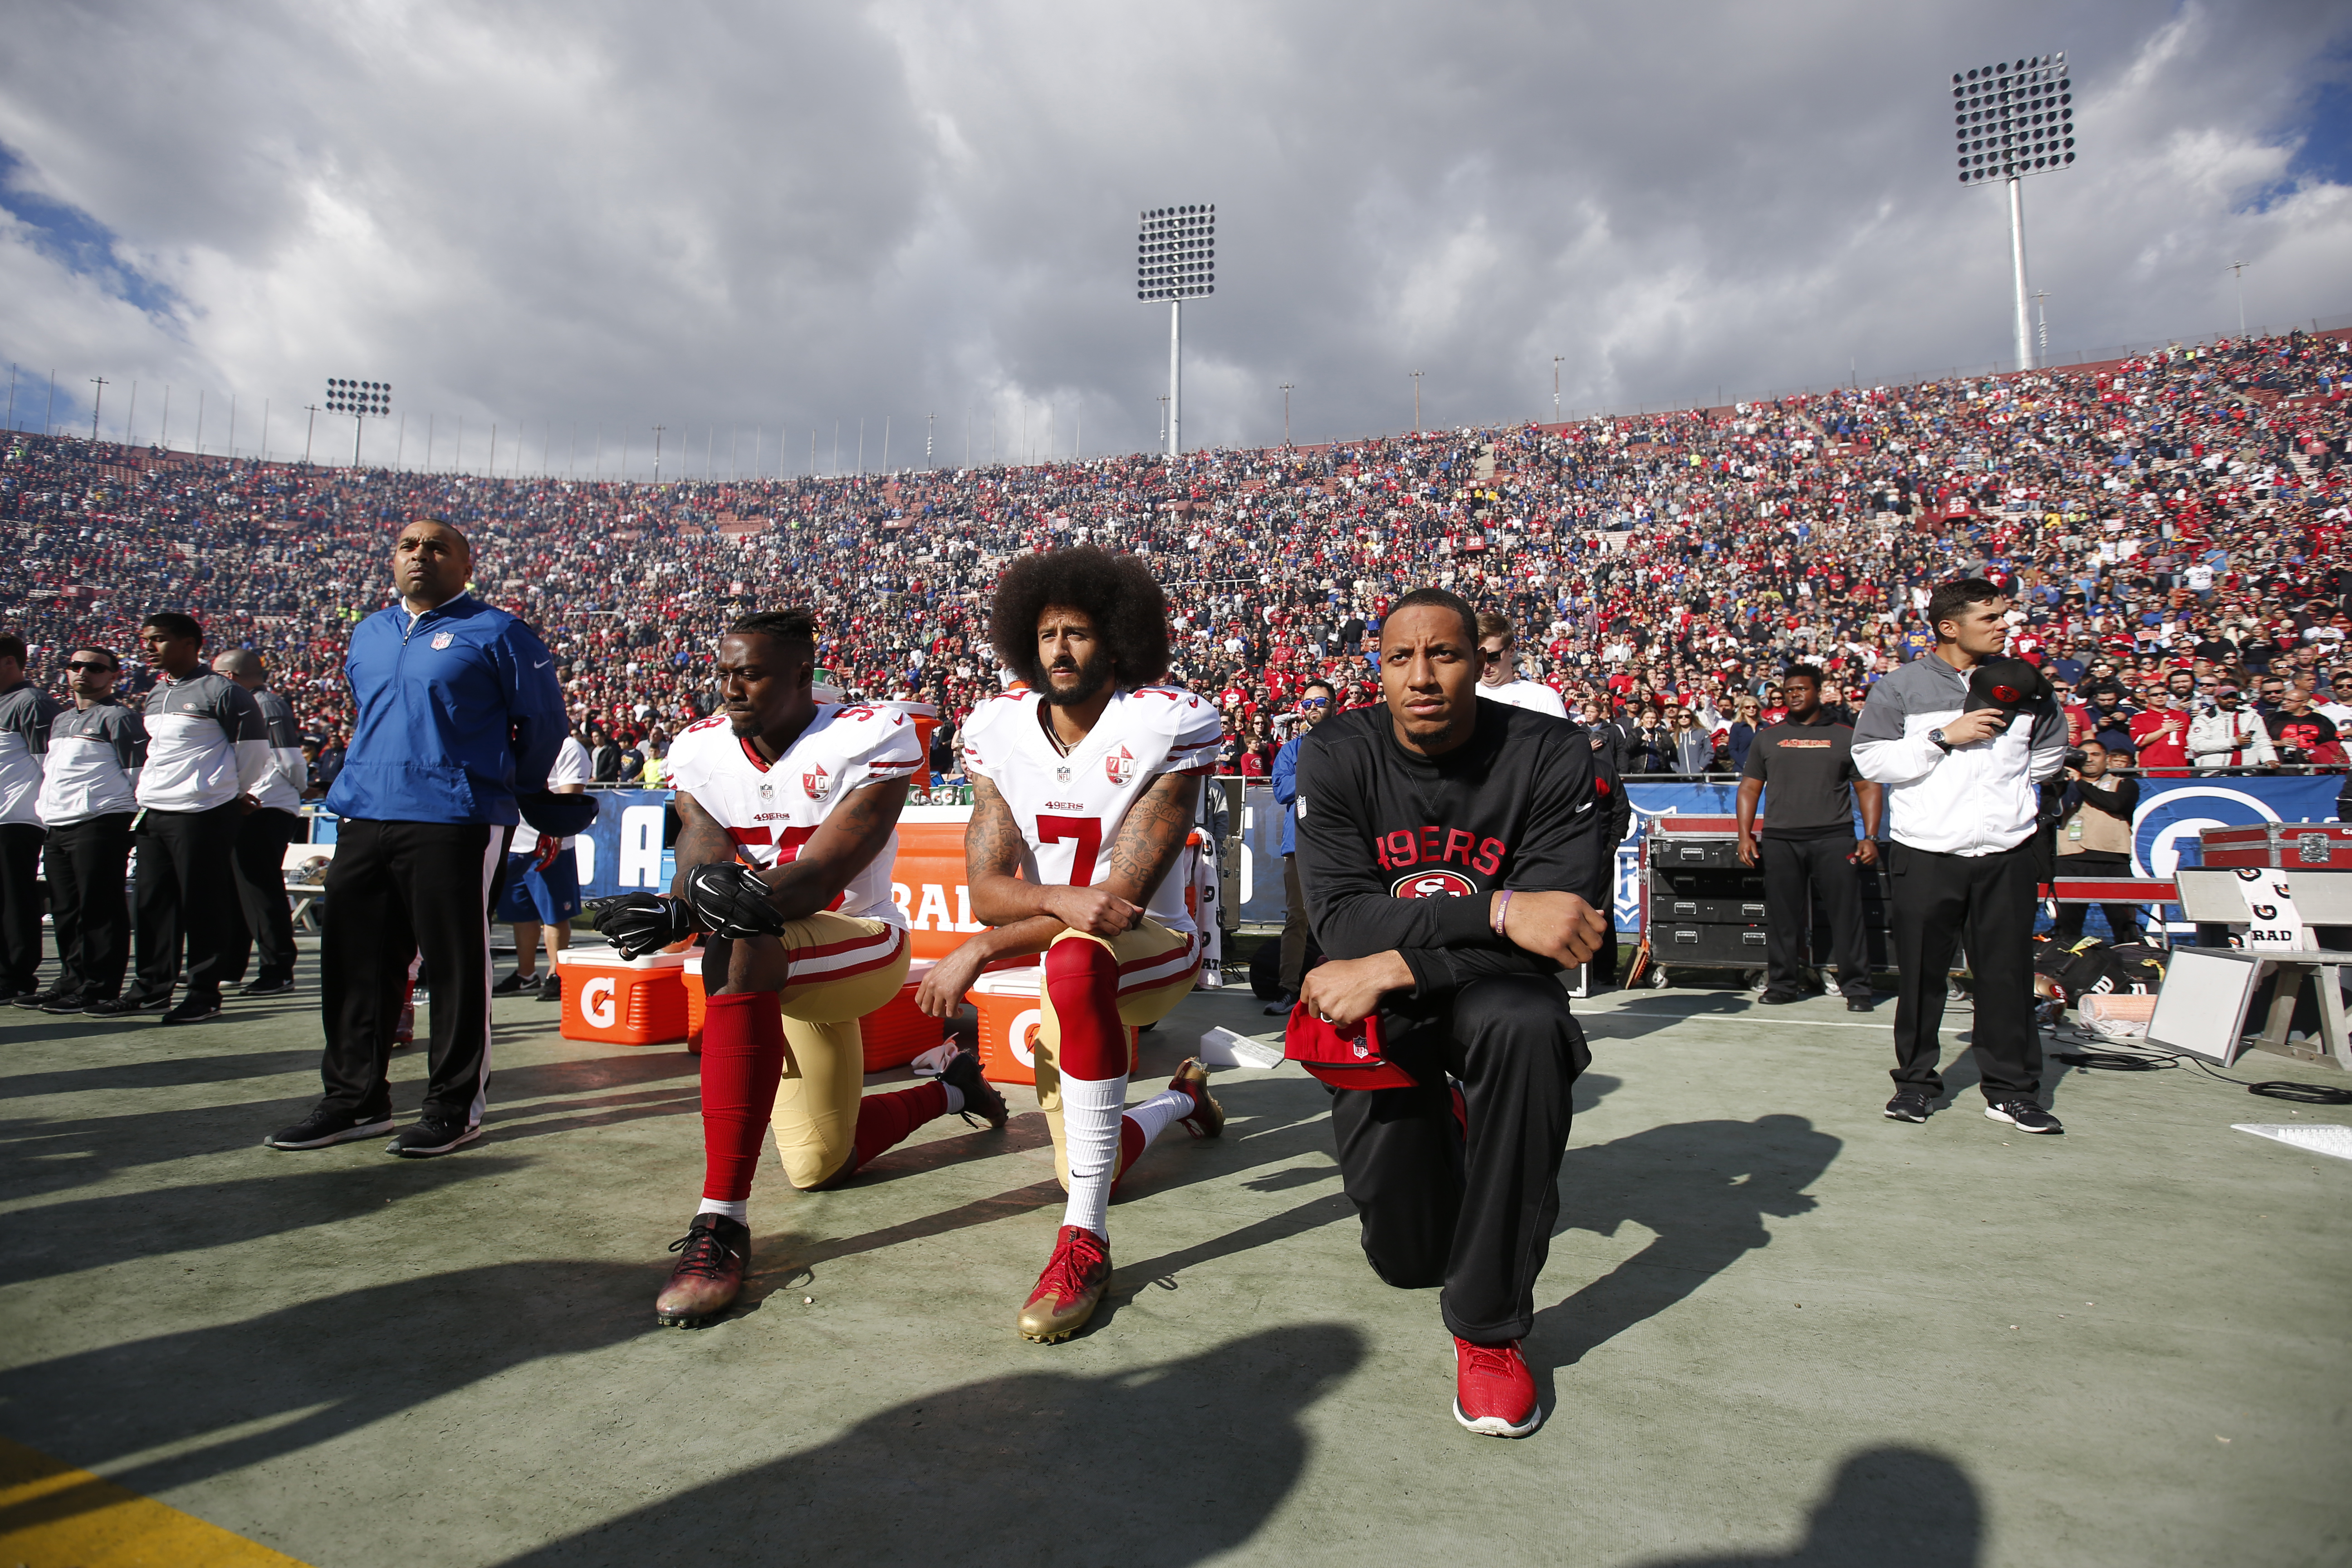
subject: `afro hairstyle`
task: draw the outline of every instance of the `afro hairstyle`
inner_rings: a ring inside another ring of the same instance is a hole
[[[989,639],[1000,660],[1016,678],[1034,688],[1044,684],[1035,629],[1044,610],[1056,604],[1082,610],[1094,621],[1098,637],[1112,657],[1117,684],[1129,689],[1157,683],[1169,670],[1170,648],[1167,598],[1146,565],[1133,554],[1113,554],[1092,545],[1024,555],[1005,568],[999,580],[992,609]]]

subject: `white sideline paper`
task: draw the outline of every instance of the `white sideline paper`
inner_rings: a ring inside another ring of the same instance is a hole
[[[2262,1124],[2232,1124],[2234,1129],[2310,1152],[2352,1161],[2352,1126],[2322,1123]]]
[[[1220,1026],[1208,1029],[1199,1038],[1197,1054],[1203,1064],[1210,1067],[1270,1068],[1279,1066],[1284,1058],[1278,1047]]]

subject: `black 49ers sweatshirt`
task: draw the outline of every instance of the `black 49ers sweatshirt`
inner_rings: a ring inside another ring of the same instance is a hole
[[[1318,725],[1300,746],[1296,850],[1312,928],[1325,952],[1349,960],[1396,949],[1415,977],[1412,996],[1435,1001],[1469,980],[1494,973],[1552,973],[1558,966],[1493,934],[1488,895],[1502,889],[1574,891],[1590,897],[1603,848],[1603,812],[1594,805],[1592,750],[1583,730],[1558,718],[1482,699],[1471,742],[1433,760],[1398,743],[1385,705],[1349,710]]]

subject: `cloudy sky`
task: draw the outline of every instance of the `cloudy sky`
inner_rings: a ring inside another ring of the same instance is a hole
[[[2080,162],[2024,186],[2032,269],[2059,351],[2200,335],[2235,325],[2238,260],[2250,324],[2352,321],[2352,7],[2322,0],[2163,5],[2131,0],[1916,5],[1819,0],[1614,5],[1530,3],[1078,5],[1045,0],[625,5],[602,0],[382,0],[225,6],[58,0],[12,6],[0,92],[0,353],[16,367],[16,423],[70,422],[88,427],[91,376],[106,376],[104,428],[154,439],[169,384],[172,442],[220,447],[236,397],[238,447],[300,448],[304,405],[333,374],[392,382],[397,416],[368,433],[370,459],[448,462],[513,464],[646,468],[656,423],[689,458],[790,470],[856,461],[919,462],[928,415],[940,463],[1023,451],[1150,447],[1167,384],[1167,308],[1134,299],[1135,219],[1150,205],[1218,205],[1217,295],[1185,312],[1187,445],[1279,441],[1286,382],[1298,441],[1410,427],[1417,369],[1425,426],[1549,416],[1556,354],[1565,411],[1655,406],[1992,364],[2011,352],[2007,220],[2000,191],[1956,183],[1948,100],[1950,71],[2063,48],[2074,74]],[[320,455],[350,456],[350,422],[321,420]]]

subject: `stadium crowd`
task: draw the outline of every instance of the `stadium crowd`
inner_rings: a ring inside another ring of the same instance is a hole
[[[1994,577],[2015,594],[2013,646],[2064,686],[2075,731],[2149,769],[2197,766],[2188,719],[2238,686],[2276,762],[2341,764],[2352,700],[2346,339],[2301,332],[2168,350],[2098,366],[1812,394],[1728,407],[1280,447],[856,476],[596,482],[265,463],[12,433],[0,475],[0,595],[37,682],[61,690],[66,653],[91,643],[124,656],[126,697],[150,687],[133,631],[153,610],[184,610],[206,626],[207,650],[257,649],[330,774],[350,715],[341,667],[350,627],[388,600],[387,542],[406,518],[446,516],[474,539],[479,595],[543,630],[599,779],[660,779],[667,737],[712,705],[708,664],[718,630],[749,608],[810,605],[827,633],[822,656],[845,690],[936,701],[946,716],[933,765],[950,768],[954,723],[998,683],[982,626],[987,590],[1008,557],[1051,544],[1093,542],[1146,555],[1176,607],[1179,679],[1223,707],[1231,771],[1265,773],[1303,679],[1336,678],[1349,703],[1375,700],[1368,636],[1393,595],[1432,581],[1513,618],[1523,675],[1548,681],[1587,722],[1613,724],[1626,773],[1732,772],[1756,726],[1776,718],[1778,671],[1800,660],[1826,668],[1825,703],[1858,706],[1867,683],[1925,649],[1927,585],[1967,573]]]

